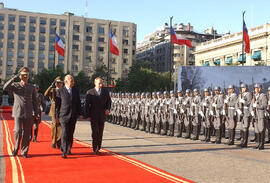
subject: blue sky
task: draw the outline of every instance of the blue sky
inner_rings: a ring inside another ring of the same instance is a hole
[[[172,0],[168,1],[164,0],[129,0],[116,0],[112,1],[106,0],[88,0],[88,18],[95,18],[115,20],[137,23],[137,41],[142,40],[145,35],[151,33],[158,27],[169,21],[169,16],[174,16],[173,23],[182,23],[186,24],[190,22],[196,32],[202,32],[206,29],[212,26],[220,33],[226,33],[229,29],[231,33],[242,31],[242,11],[246,10],[245,20],[248,28],[260,25],[265,23],[270,22],[270,0],[196,0]],[[85,0],[6,0],[2,0],[7,8],[14,8],[26,11],[30,11],[46,13],[62,14],[66,11],[72,12],[76,15],[81,16],[85,14]]]

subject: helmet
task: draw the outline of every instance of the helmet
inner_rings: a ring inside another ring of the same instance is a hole
[[[163,92],[164,95],[168,95],[168,92],[166,91]]]
[[[152,96],[156,95],[156,92],[152,92]]]
[[[198,89],[194,89],[193,92],[199,92],[199,90]]]
[[[247,84],[243,83],[242,83],[240,87],[243,88],[247,88]]]
[[[210,89],[206,88],[205,87],[204,92],[209,92],[209,90]]]
[[[174,91],[172,90],[171,89],[170,94],[174,94]]]
[[[220,91],[220,87],[218,86],[217,85],[214,89],[216,92],[216,90]]]
[[[161,92],[156,92],[157,95],[161,95]]]
[[[178,90],[177,93],[182,93],[182,91],[180,90]]]
[[[33,85],[34,87],[39,89],[39,86],[36,84]]]
[[[186,89],[186,93],[190,93],[192,91],[190,89]]]
[[[229,85],[228,89],[234,89],[235,88],[234,85]]]
[[[254,88],[262,88],[262,85],[258,83],[256,84],[255,84]]]

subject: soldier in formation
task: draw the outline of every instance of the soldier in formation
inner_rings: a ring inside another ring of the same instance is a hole
[[[226,132],[228,138],[227,145],[234,145],[237,122],[240,126],[240,132],[241,142],[237,146],[243,148],[248,147],[249,128],[252,121],[254,126],[256,143],[255,149],[264,149],[264,144],[270,142],[270,119],[269,115],[270,111],[270,88],[268,88],[268,95],[264,94],[262,88],[262,84],[255,84],[253,93],[249,92],[246,84],[242,83],[239,88],[239,95],[236,91],[235,85],[228,85],[228,95],[225,89],[222,94],[221,89],[218,85],[212,91],[212,88],[206,88],[203,90],[202,97],[199,89],[190,90],[186,88],[185,92],[179,91],[176,93],[170,91],[147,93],[129,93],[123,94],[117,93],[111,94],[112,98],[112,110],[109,118],[109,122],[120,125],[147,132],[170,136],[182,137],[198,141],[201,131],[203,135],[202,141],[207,142],[211,141],[211,135],[215,135],[213,143],[220,144]],[[265,141],[265,133],[267,132],[267,137],[268,141]]]

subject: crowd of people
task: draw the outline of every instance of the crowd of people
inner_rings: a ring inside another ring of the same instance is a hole
[[[236,94],[235,86],[231,85],[228,88],[228,93],[225,91],[222,92],[219,86],[215,87],[213,91],[206,87],[203,92],[203,96],[200,95],[200,92],[197,88],[192,91],[186,88],[185,93],[182,91],[178,91],[177,94],[172,91],[168,92],[138,93],[111,93],[112,103],[112,109],[107,121],[111,123],[135,129],[157,134],[188,138],[186,139],[199,140],[200,133],[204,136],[203,141],[219,144],[221,143],[222,138],[228,138],[226,144],[231,145],[235,145],[235,133],[237,124],[240,124],[240,135],[239,140],[241,140],[239,147],[244,148],[248,147],[249,129],[251,124],[254,126],[255,136],[251,141],[256,141],[255,148],[260,150],[264,149],[264,144],[270,142],[270,120],[269,116],[270,108],[270,88],[268,88],[268,94],[264,94],[262,88],[262,84],[255,84],[253,92],[248,91],[248,86],[242,82],[240,89],[240,94]],[[268,135],[268,140],[265,142],[265,138],[266,128]],[[215,136],[215,140],[211,141],[211,135]]]

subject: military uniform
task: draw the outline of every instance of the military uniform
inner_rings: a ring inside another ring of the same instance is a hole
[[[139,122],[141,125],[140,129],[141,131],[145,131],[146,127],[145,116],[145,104],[146,106],[145,101],[145,93],[142,93],[141,96],[141,98],[139,102],[140,110],[140,120]]]
[[[157,113],[156,110],[156,105],[157,97],[155,92],[153,92],[152,95],[152,99],[150,101],[150,109],[149,113],[150,123],[150,133],[154,133],[155,131],[155,117]]]
[[[6,82],[3,88],[5,91],[13,93],[14,98],[14,102],[13,106],[12,115],[14,118],[15,123],[14,130],[14,136],[15,146],[12,154],[15,156],[17,155],[21,142],[21,152],[22,156],[26,158],[28,154],[29,145],[30,141],[31,131],[33,123],[33,111],[35,117],[41,117],[39,116],[38,116],[37,101],[36,94],[34,86],[31,84],[27,83],[24,85],[20,82],[14,82],[14,79],[18,77],[17,75],[16,75]],[[29,72],[28,68],[24,67],[21,69],[20,76],[21,78],[26,76],[21,75],[28,75],[28,71]],[[28,80],[28,76],[25,77],[27,77],[27,81]]]
[[[155,100],[154,109],[156,112],[155,119],[155,123],[156,133],[159,134],[161,133],[161,118],[163,106],[162,99],[162,94],[159,92],[157,92],[157,99]]]
[[[146,93],[145,105],[144,112],[146,126],[145,124],[146,128],[145,129],[146,132],[150,132],[150,126],[151,128],[150,121],[150,114],[151,110],[150,112],[151,104],[151,97],[150,93]]]
[[[192,100],[191,107],[192,124],[193,126],[194,131],[194,135],[193,140],[198,140],[199,138],[200,129],[199,126],[201,118],[201,116],[199,114],[201,102],[201,98],[198,94],[199,91],[196,89],[194,89],[194,93],[196,93]]]
[[[186,134],[185,138],[190,138],[191,134],[191,109],[192,97],[190,96],[191,92],[188,88],[186,91],[186,95],[184,101],[183,100],[184,119],[184,123],[186,130]]]
[[[178,98],[176,100],[176,112],[177,112],[175,120],[176,126],[176,137],[182,137],[182,134],[184,126],[184,111],[182,107],[183,101],[184,101],[184,97],[182,95],[182,91],[178,91]]]
[[[268,136],[268,141],[264,142],[266,143],[270,143],[270,94],[269,96],[270,90],[270,86],[268,89],[268,99],[267,114],[266,121],[266,125]]]
[[[166,90],[163,94],[164,96],[163,100],[161,102],[162,107],[161,110],[162,111],[161,118],[161,124],[162,126],[161,131],[161,135],[167,135],[168,122],[169,112],[169,98],[168,93]]]
[[[204,135],[205,137],[203,141],[209,142],[210,141],[211,133],[211,115],[210,113],[211,109],[212,97],[209,95],[208,95],[204,97],[201,103],[200,110],[200,112],[199,112],[202,117],[202,122],[204,129],[205,127],[205,131]],[[209,92],[208,88],[207,88],[203,90],[205,91],[203,92]]]

